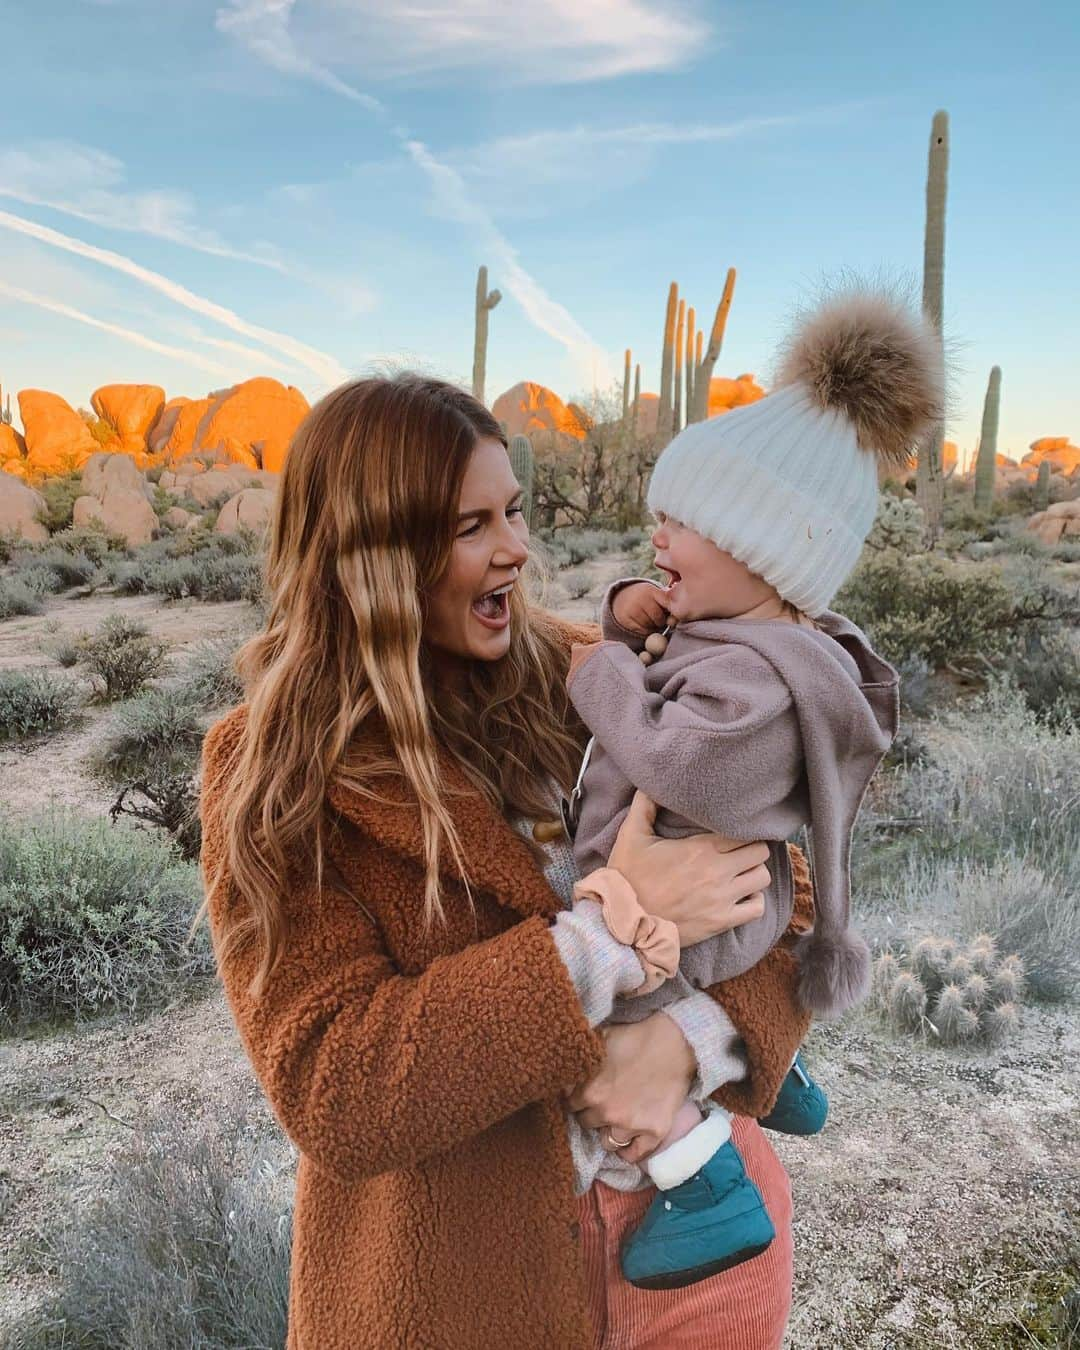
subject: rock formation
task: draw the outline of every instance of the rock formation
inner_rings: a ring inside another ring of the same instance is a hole
[[[0,422],[0,470],[24,480],[27,472],[25,463],[26,445],[24,438],[11,426]]]
[[[1032,466],[1032,471],[1037,472],[1038,466],[1045,460],[1049,461],[1055,471],[1069,477],[1076,476],[1080,471],[1080,447],[1070,443],[1068,437],[1045,437],[1031,443],[1029,452],[1022,461],[1023,466]]]
[[[492,406],[492,413],[496,420],[505,423],[507,436],[524,435],[543,438],[544,433],[553,433],[565,445],[583,440],[586,430],[578,416],[555,394],[544,386],[523,380],[500,395]]]
[[[766,391],[757,384],[753,375],[746,373],[734,379],[722,377],[715,377],[710,380],[708,399],[708,417],[713,417],[741,406],[752,403],[764,397]]]
[[[151,502],[153,494],[133,456],[112,452],[97,452],[87,460],[82,472],[83,495],[76,498],[73,507],[73,525],[91,527],[96,520],[109,532],[122,536],[131,547],[149,542],[158,528],[158,521]]]
[[[293,434],[309,410],[308,402],[299,390],[268,378],[260,377],[246,381],[218,394],[210,403],[199,421],[195,434],[195,451],[224,453],[229,460],[252,468],[280,472]]]
[[[25,436],[27,476],[32,479],[59,475],[81,469],[87,459],[100,449],[86,423],[65,400],[58,395],[44,391],[30,389],[19,391],[18,402]]]
[[[1053,546],[1063,539],[1080,537],[1080,498],[1068,501],[1059,501],[1049,506],[1046,511],[1037,513],[1028,520],[1027,528],[1033,531],[1045,544]]]
[[[0,535],[9,535],[30,543],[46,542],[49,530],[36,518],[38,510],[44,509],[46,504],[43,496],[13,475],[0,470]]]
[[[232,534],[245,527],[261,535],[268,525],[276,494],[268,489],[255,487],[242,490],[223,505],[214,527],[215,532]]]
[[[133,456],[138,467],[147,467],[153,462],[148,446],[148,433],[159,417],[165,404],[165,391],[156,385],[116,384],[101,387],[91,395],[92,408],[117,434],[120,452]]]

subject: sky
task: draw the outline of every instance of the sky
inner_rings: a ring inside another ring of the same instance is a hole
[[[148,382],[194,397],[258,374],[296,385],[312,400],[348,377],[411,366],[467,383],[471,374],[476,267],[483,262],[504,298],[491,315],[487,399],[525,378],[572,398],[613,387],[630,346],[648,389],[657,389],[667,288],[671,280],[709,323],[730,265],[739,275],[717,374],[769,377],[775,350],[795,311],[843,271],[921,287],[926,156],[933,112],[949,111],[951,150],[946,236],[945,325],[952,360],[950,436],[967,453],[976,445],[989,368],[1003,367],[999,450],[1020,457],[1038,436],[1080,437],[1080,171],[1078,167],[1080,11],[1072,0],[1048,0],[1022,8],[989,0],[711,3],[626,0],[185,0],[0,0],[4,90],[0,135],[0,385],[53,389],[78,407],[101,383]]]

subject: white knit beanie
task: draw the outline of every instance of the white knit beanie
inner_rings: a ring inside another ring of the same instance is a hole
[[[915,444],[942,416],[943,367],[940,340],[928,321],[886,293],[850,291],[835,297],[807,316],[785,345],[775,392],[752,404],[686,427],[670,442],[656,462],[648,493],[648,506],[693,528],[769,582],[783,598],[811,616],[821,615],[855,565],[877,510],[879,461],[903,470]]]

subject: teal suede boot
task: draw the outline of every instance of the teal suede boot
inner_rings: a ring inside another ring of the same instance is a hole
[[[636,1287],[652,1290],[681,1288],[728,1269],[765,1251],[776,1234],[757,1186],[747,1176],[740,1156],[729,1138],[690,1179],[668,1189],[658,1191],[637,1229],[625,1239],[621,1252],[621,1268],[626,1279]]]
[[[824,1127],[828,1110],[828,1100],[821,1088],[809,1077],[797,1053],[791,1068],[782,1085],[776,1102],[771,1112],[759,1121],[762,1127],[787,1134],[805,1136],[816,1134]]]

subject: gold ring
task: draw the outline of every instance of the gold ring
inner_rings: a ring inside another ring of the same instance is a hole
[[[628,1147],[633,1141],[633,1136],[631,1140],[623,1141],[618,1140],[609,1129],[608,1134],[609,1142],[616,1148],[621,1148]]]

